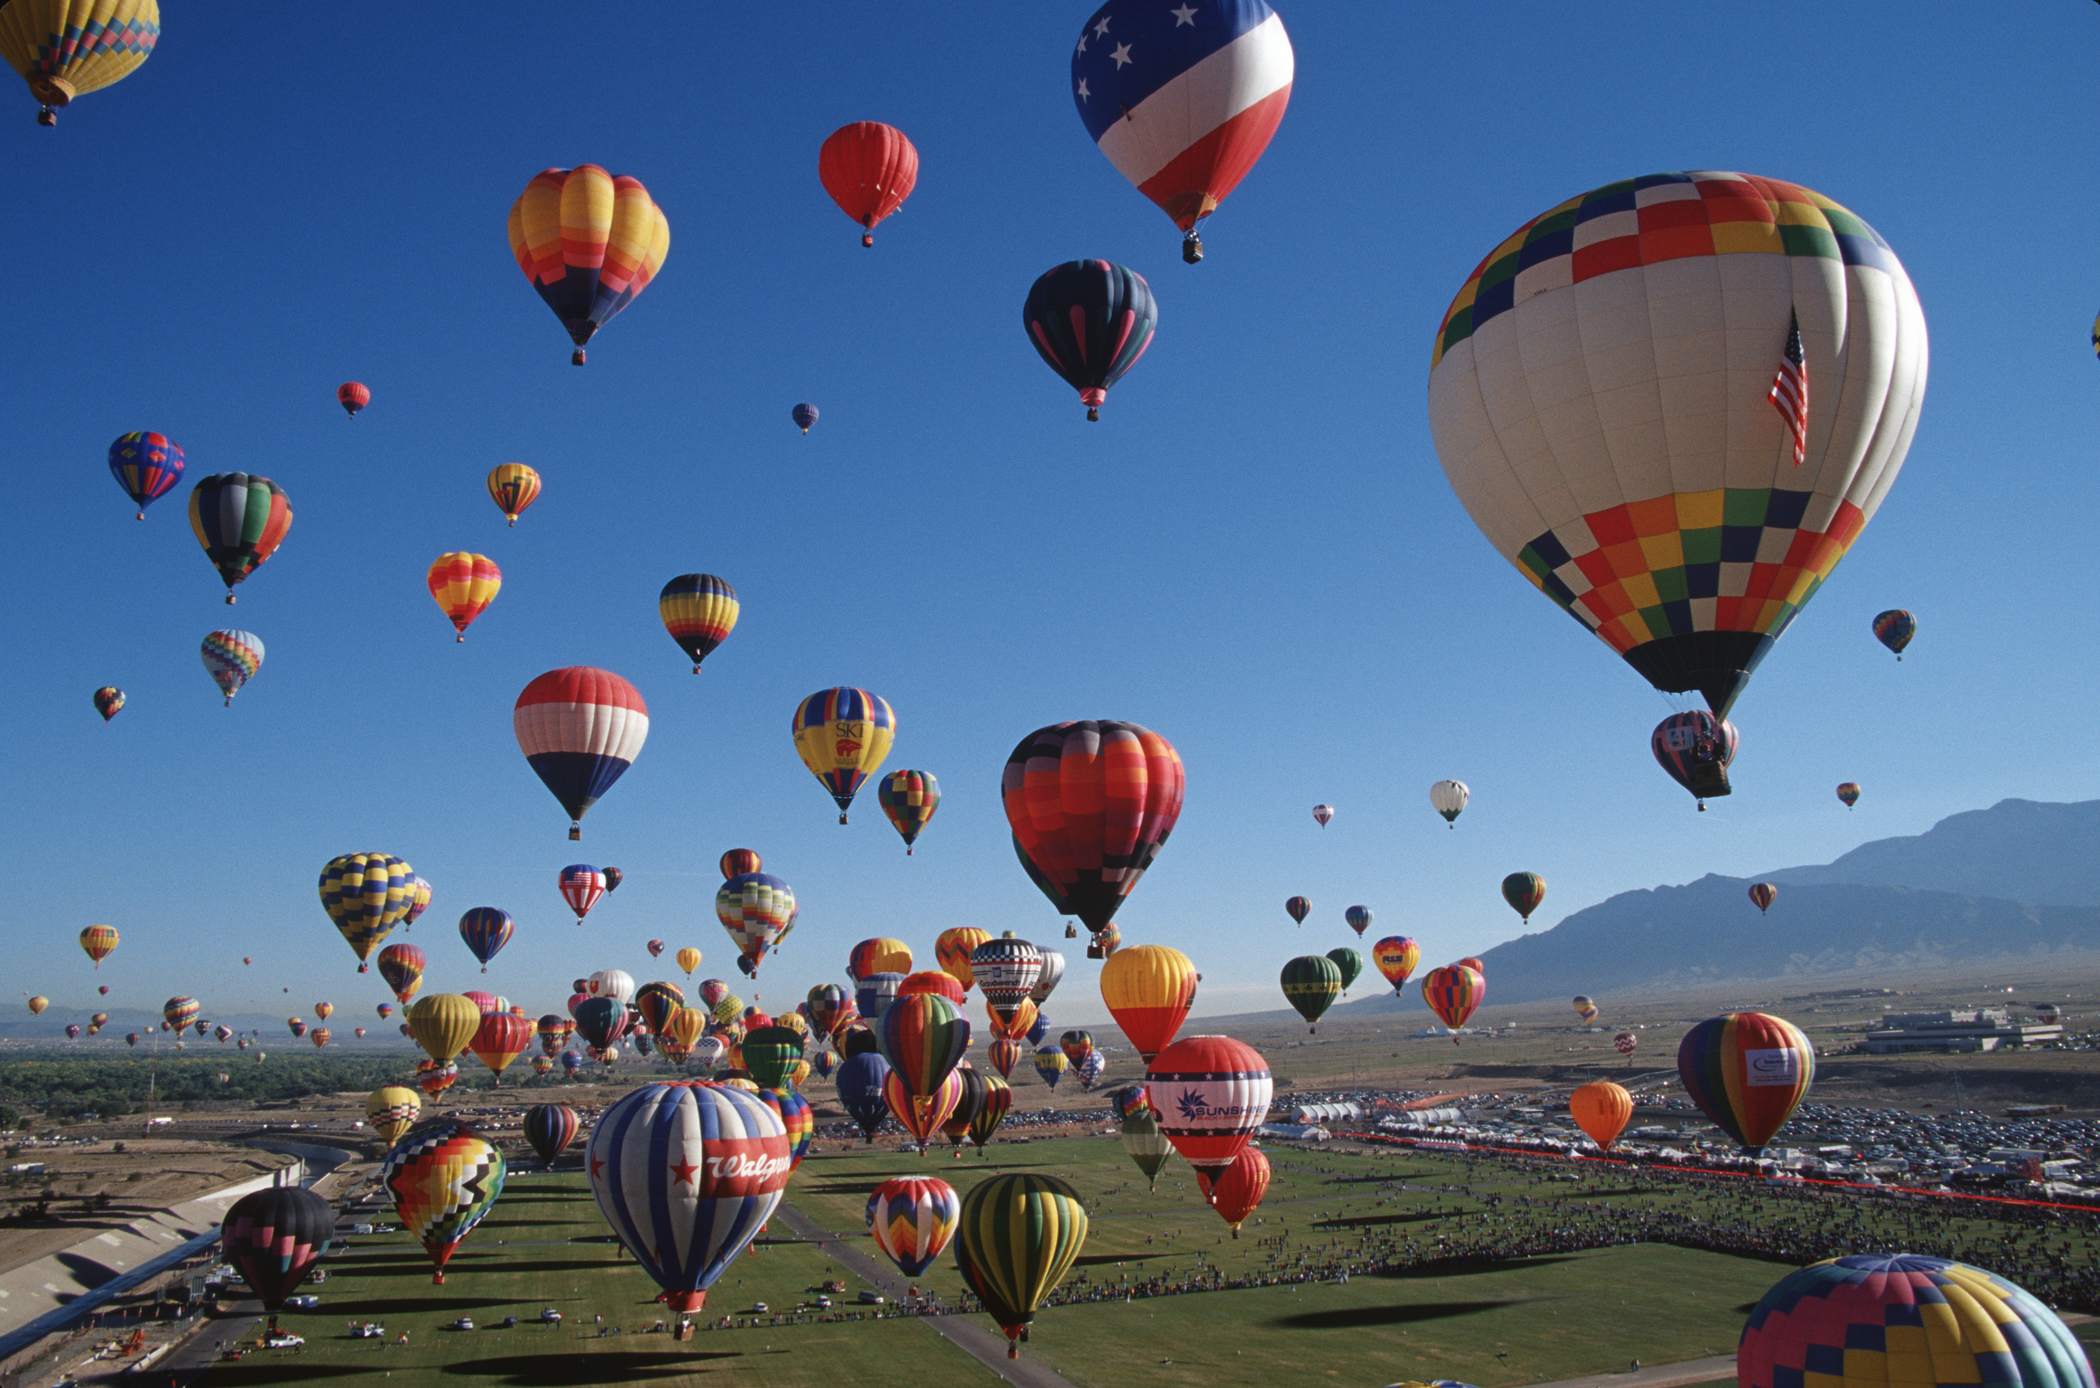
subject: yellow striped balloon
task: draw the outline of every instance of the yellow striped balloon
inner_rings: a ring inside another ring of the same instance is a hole
[[[34,98],[40,103],[39,125],[55,126],[54,108],[66,106],[73,98],[115,83],[143,63],[152,52],[161,30],[157,0],[10,0],[0,6],[0,55],[25,79]]]
[[[522,463],[507,463],[495,467],[488,475],[486,484],[489,494],[506,516],[509,524],[514,527],[517,517],[531,506],[541,492],[541,479],[536,470]]]
[[[497,596],[502,584],[501,569],[487,556],[465,552],[450,552],[439,556],[427,572],[427,585],[432,596],[458,633],[457,640],[463,643],[465,630]]]
[[[976,1185],[964,1199],[957,1236],[958,1262],[966,1283],[1009,1338],[1008,1358],[1018,1358],[1018,1343],[1028,1335],[1037,1307],[1059,1285],[1085,1244],[1088,1217],[1074,1188],[1053,1176],[1015,1173],[997,1176]]]

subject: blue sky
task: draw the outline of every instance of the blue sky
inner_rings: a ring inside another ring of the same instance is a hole
[[[313,885],[327,858],[370,848],[406,857],[438,890],[411,939],[432,954],[429,989],[487,985],[540,1012],[598,966],[657,977],[642,943],[697,944],[726,978],[734,955],[710,908],[720,851],[749,845],[797,889],[804,918],[758,990],[779,1006],[836,977],[853,941],[972,924],[1049,940],[1061,924],[1013,859],[996,789],[1005,754],[1030,729],[1064,718],[1127,718],[1167,735],[1189,767],[1183,820],[1120,920],[1127,940],[1177,944],[1207,975],[1199,1011],[1276,1006],[1284,959],[1353,942],[1340,912],[1361,902],[1440,963],[1519,933],[1497,884],[1520,867],[1550,882],[1539,925],[1623,889],[1814,861],[2009,795],[2074,800],[2094,793],[2086,619],[2093,494],[2094,10],[2069,2],[1992,13],[1943,5],[1285,7],[1298,61],[1293,102],[1268,155],[1208,226],[1205,264],[1181,265],[1176,230],[1090,146],[1066,88],[1083,6],[725,7],[651,33],[580,27],[574,7],[530,3],[448,38],[405,10],[327,9],[260,26],[227,9],[169,3],[162,46],[138,73],[37,128],[26,91],[0,100],[21,317],[4,345],[0,416],[17,503],[4,514],[12,752],[0,766],[19,874],[1,918],[20,979],[66,1014],[193,993],[213,1012],[382,1001],[322,914]],[[1648,757],[1648,730],[1673,707],[1498,559],[1455,501],[1431,450],[1424,400],[1431,339],[1450,296],[1500,238],[1557,201],[1615,178],[1683,167],[1734,169],[1805,183],[1870,220],[1909,268],[1932,330],[1933,372],[1917,441],[1884,508],[1736,705],[1738,794],[1701,815]],[[673,227],[662,274],[572,370],[565,336],[510,260],[503,220],[533,172],[589,161],[642,178]],[[638,764],[590,816],[580,850],[511,739],[510,704],[533,675],[569,663],[613,668],[643,690],[654,724]],[[1082,255],[1138,268],[1161,303],[1158,338],[1094,423],[1024,341],[1018,309],[1036,274]],[[111,438],[144,427],[176,439],[191,473],[263,472],[291,494],[293,531],[230,610],[182,515],[189,481],[137,523],[102,462]],[[876,690],[899,714],[894,767],[933,770],[948,797],[911,859],[866,791],[847,829],[792,751],[787,720],[804,694],[843,682]],[[867,252],[814,175],[822,137],[857,118],[898,124],[921,150],[920,186]],[[661,583],[695,569],[732,579],[743,622],[696,679],[655,617]],[[461,647],[423,588],[430,559],[458,548],[495,557],[506,587]],[[197,661],[198,640],[228,620],[265,638],[268,663],[228,711]],[[452,926],[477,904],[510,909],[521,930],[483,979]],[[615,863],[628,879],[579,929],[555,891],[561,866]],[[540,469],[545,496],[508,530],[480,479],[511,459]],[[1891,605],[1915,610],[1923,630],[1901,666],[1871,641],[1868,619]],[[1055,1020],[1105,1019],[1075,941]],[[1449,832],[1426,800],[1440,777],[1468,780],[1474,805]],[[73,939],[90,922],[117,924],[125,944],[94,974]],[[88,694],[109,682],[131,703],[104,728]],[[375,401],[351,422],[332,395],[353,378]],[[798,399],[824,411],[806,439],[786,418]],[[1281,909],[1294,892],[1315,902],[1302,930]],[[1850,778],[1867,792],[1848,814],[1831,789]]]

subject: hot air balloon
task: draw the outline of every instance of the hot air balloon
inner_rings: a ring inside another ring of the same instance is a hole
[[[679,968],[689,977],[703,962],[702,951],[691,947],[678,949],[674,957]]]
[[[902,132],[886,124],[864,121],[844,125],[825,139],[819,153],[819,177],[826,191],[845,213],[864,228],[863,247],[873,247],[873,227],[898,209],[915,187],[919,161],[915,147]],[[796,419],[807,433],[808,424],[800,419]],[[809,406],[811,423],[816,412]]]
[[[1359,937],[1363,935],[1373,922],[1373,912],[1367,906],[1355,905],[1345,909],[1345,922]]]
[[[943,970],[925,970],[909,974],[897,985],[897,996],[902,997],[917,994],[934,994],[946,999],[961,1011],[967,996],[961,984]]]
[[[325,910],[359,961],[359,973],[367,971],[371,954],[405,915],[411,894],[412,867],[403,860],[381,853],[356,853],[339,856],[325,866],[319,880],[319,895]]]
[[[1726,1013],[1699,1023],[1688,1031],[1678,1047],[1678,1070],[1688,1094],[1714,1123],[1755,1157],[1789,1119],[1813,1083],[1816,1053],[1804,1035],[1789,1022],[1767,1013]]]
[[[790,1074],[804,1055],[805,1043],[801,1035],[786,1026],[768,1025],[753,1028],[747,1032],[740,1046],[745,1065],[759,1085],[766,1089],[788,1088]]]
[[[1858,783],[1846,782],[1839,785],[1836,792],[1837,796],[1846,807],[1850,809],[1855,806],[1861,795],[1861,789]]]
[[[154,432],[136,431],[119,437],[108,449],[108,463],[113,476],[138,507],[137,518],[143,522],[146,507],[175,487],[184,472],[184,456],[181,448],[163,435]],[[5,46],[5,39],[0,37],[0,48]],[[0,21],[0,32],[4,32],[4,21]]]
[[[941,798],[938,781],[932,773],[914,770],[901,770],[885,774],[878,786],[878,804],[907,844],[907,856],[912,855],[912,846],[937,809]]]
[[[1033,1067],[1048,1087],[1054,1090],[1064,1075],[1071,1067],[1071,1063],[1059,1048],[1052,1046],[1042,1046],[1037,1049],[1032,1060]]]
[[[580,923],[609,889],[603,873],[596,867],[585,864],[574,864],[563,868],[558,876],[558,886],[560,893]]]
[[[996,1082],[996,1078],[982,1073],[965,1063],[954,1072],[959,1085],[957,1101],[952,1111],[939,1127],[952,1146],[959,1147],[982,1111],[992,1084]]]
[[[389,1151],[380,1170],[381,1186],[391,1195],[402,1226],[422,1243],[434,1266],[433,1284],[443,1284],[445,1266],[456,1247],[491,1209],[502,1192],[507,1166],[501,1150],[462,1122],[446,1117],[431,1120],[412,1130]]]
[[[573,1049],[562,1052],[561,1063],[567,1078],[573,1079],[581,1072],[584,1062],[583,1057]]]
[[[909,1277],[917,1279],[930,1268],[951,1242],[960,1212],[960,1199],[951,1185],[933,1177],[896,1177],[881,1182],[869,1196],[866,1208],[866,1224],[877,1245]]]
[[[432,886],[424,879],[417,875],[411,878],[409,904],[400,923],[405,933],[428,907],[434,894]]]
[[[553,1072],[556,1062],[547,1055],[543,1054],[531,1058],[531,1065],[535,1076],[543,1078]]]
[[[856,981],[876,973],[909,974],[913,968],[913,954],[906,942],[888,937],[874,937],[857,943],[849,953],[845,971],[848,977]]]
[[[1340,969],[1333,960],[1320,955],[1309,955],[1295,958],[1287,962],[1281,973],[1281,985],[1287,1001],[1309,1024],[1309,1032],[1316,1033],[1316,1021],[1339,996],[1343,987]]]
[[[1028,1335],[1037,1307],[1056,1289],[1084,1246],[1088,1227],[1085,1209],[1074,1188],[1054,1176],[1009,1173],[978,1182],[963,1199],[957,1238],[958,1262],[964,1281],[1009,1338],[1008,1358],[1018,1358],[1018,1343]]]
[[[119,933],[114,927],[102,924],[96,924],[83,929],[79,935],[80,946],[98,969],[101,960],[108,956],[117,946],[120,938]]]
[[[78,1024],[68,1024],[65,1029],[65,1034],[69,1040],[76,1039],[80,1036],[82,1029]]]
[[[92,704],[107,724],[125,705],[125,696],[122,690],[112,686],[107,686],[96,689],[92,696]]]
[[[1363,956],[1354,949],[1346,947],[1339,947],[1326,952],[1326,957],[1334,963],[1340,971],[1342,988],[1345,992],[1362,973],[1364,965]]]
[[[549,168],[534,176],[509,212],[509,243],[520,268],[576,344],[571,364],[584,365],[586,346],[595,333],[648,287],[667,257],[670,236],[667,220],[637,178],[611,175],[590,163],[570,169]]]
[[[1485,973],[1485,966],[1483,961],[1476,957],[1466,957],[1456,961],[1459,966],[1470,968],[1484,977]]]
[[[1318,824],[1323,828],[1331,821],[1336,812],[1334,807],[1328,804],[1322,803],[1314,806],[1312,812],[1313,816]]]
[[[348,416],[352,418],[370,403],[371,393],[367,387],[357,382],[348,382],[339,386],[336,397],[340,405],[345,409]]]
[[[1040,1008],[1048,999],[1064,975],[1065,963],[1062,953],[1053,948],[1037,945],[1042,967],[1029,991],[1029,998]],[[1102,934],[1114,929],[1113,922]]]
[[[229,606],[235,602],[233,589],[271,556],[281,543],[294,517],[284,490],[268,479],[239,472],[208,476],[194,485],[190,498],[189,514],[193,532],[225,584]]]
[[[1259,1205],[1270,1183],[1272,1173],[1270,1162],[1260,1149],[1249,1145],[1241,1150],[1230,1166],[1213,1179],[1198,1172],[1199,1185],[1207,1185],[1207,1195],[1214,1209],[1227,1223],[1236,1240],[1242,1223]]]
[[[1757,906],[1762,914],[1768,912],[1770,906],[1776,899],[1779,890],[1776,885],[1766,882],[1752,884],[1748,891],[1749,899]]]
[[[1104,930],[1163,846],[1181,811],[1185,778],[1180,758],[1165,738],[1135,724],[1103,720],[1054,724],[1027,735],[1010,754],[1002,778],[1002,798],[1018,855],[1029,876],[1062,914],[1076,916],[1094,933]]]
[[[49,1007],[49,998],[38,995],[27,998],[27,1006],[32,1015],[39,1015]]]
[[[646,704],[634,686],[614,673],[590,667],[568,667],[541,674],[522,691],[514,708],[514,732],[522,754],[572,819],[569,839],[580,840],[580,819],[632,764],[646,740],[649,724]]]
[[[1114,3],[1103,5],[1083,28],[1071,62],[1075,105],[1090,137],[1119,172],[1167,214],[1184,233],[1183,259],[1194,265],[1204,256],[1198,227],[1258,162],[1285,113],[1294,76],[1294,53],[1280,18],[1264,0],[1236,0],[1221,6],[1135,11]]]
[[[875,1031],[880,1052],[911,1097],[913,1110],[923,1121],[941,1087],[954,1072],[970,1042],[971,1026],[953,1001],[932,992],[901,995],[877,1019]],[[929,1133],[935,1124],[923,1124]],[[915,1136],[925,1137],[914,1128]]]
[[[819,411],[813,404],[799,403],[791,409],[791,417],[804,435],[808,434],[810,426],[819,419]]]
[[[201,1002],[186,996],[176,996],[164,1002],[163,1017],[166,1029],[180,1032],[201,1013]]]
[[[1621,1085],[1607,1081],[1593,1081],[1574,1089],[1569,1100],[1570,1115],[1601,1151],[1609,1151],[1631,1117],[1634,1106],[1633,1097]]]
[[[1447,824],[1455,828],[1455,820],[1464,810],[1469,802],[1470,792],[1466,784],[1456,780],[1442,780],[1431,786],[1430,797],[1433,809],[1447,820]]]
[[[797,910],[793,889],[783,880],[760,872],[726,880],[715,896],[715,907],[718,919],[737,944],[742,958],[748,961],[754,973],[768,951],[790,932]]]
[[[812,988],[808,1000],[809,1016],[813,1031],[820,1038],[829,1038],[841,1027],[856,1017],[857,1013],[851,996],[845,988],[835,984],[822,984]]]
[[[1613,1037],[1613,1045],[1619,1054],[1631,1058],[1638,1046],[1638,1038],[1634,1032],[1620,1032]]]
[[[999,939],[988,940],[973,950],[970,963],[973,976],[995,1017],[1002,1022],[1011,1022],[1021,1004],[1026,1001],[1042,969],[1040,952],[1032,943],[1017,938],[1008,930]]]
[[[882,1100],[885,1108],[923,1151],[934,1132],[951,1117],[961,1097],[963,1087],[959,1072],[952,1072],[928,1095],[915,1095],[893,1068],[884,1075]]]
[[[693,673],[700,674],[703,660],[731,634],[738,620],[740,606],[736,591],[728,581],[710,574],[682,574],[665,583],[659,598],[659,615],[668,634],[693,662]]]
[[[1072,1065],[1077,1066],[1087,1054],[1094,1053],[1095,1047],[1091,1034],[1083,1030],[1066,1030],[1059,1038],[1058,1045]]]
[[[0,55],[23,77],[39,107],[38,124],[56,126],[55,108],[67,106],[74,98],[118,82],[145,61],[155,47],[161,28],[156,0],[16,0],[0,8]]]
[[[603,1050],[613,1045],[626,1032],[627,1016],[624,1004],[616,998],[600,996],[590,998],[577,1006],[575,1018],[578,1032],[594,1049]]]
[[[235,1268],[269,1313],[272,1325],[289,1298],[314,1269],[332,1237],[336,1218],[329,1201],[313,1191],[294,1185],[280,1185],[250,1192],[233,1203],[222,1220],[221,1257]]]
[[[473,1040],[469,1044],[470,1052],[486,1066],[499,1082],[502,1071],[530,1047],[535,1031],[534,1024],[525,1018],[508,1012],[495,1012],[482,1017]]]
[[[230,706],[233,697],[258,670],[264,659],[264,647],[260,637],[245,631],[223,629],[208,633],[201,645],[201,659],[208,673],[223,694],[226,706]]]
[[[725,851],[719,862],[719,868],[725,880],[731,878],[761,871],[764,866],[759,854],[749,849],[736,848]]]
[[[90,1031],[97,1031],[108,1023],[110,1014],[105,1013],[97,1013],[90,1017]]]
[[[1027,1053],[1025,1042],[1017,1038],[1001,1037],[989,1042],[987,1052],[989,1061],[1002,1077],[1010,1078],[1014,1068]]]
[[[654,981],[640,986],[635,995],[634,1004],[648,1030],[661,1036],[665,1033],[672,1015],[685,1007],[683,991],[668,982]]]
[[[406,1016],[410,1034],[420,1047],[432,1060],[441,1064],[455,1060],[474,1038],[481,1024],[482,1011],[475,1003],[462,995],[438,993],[422,997],[408,1008]]]
[[[1743,1330],[1736,1355],[1740,1388],[1765,1388],[1803,1382],[1808,1374],[1834,1388],[1859,1388],[1868,1383],[1905,1383],[1931,1388],[1941,1385],[1989,1383],[2010,1388],[2087,1388],[2094,1380],[2087,1353],[2070,1328],[2048,1306],[1999,1274],[1942,1258],[1906,1253],[1871,1253],[1829,1259],[1788,1274],[1758,1301]]]
[[[1866,223],[1823,196],[1780,180],[1704,171],[1658,174],[1614,183],[1563,203],[1518,230],[1482,261],[1448,310],[1433,348],[1428,400],[1435,445],[1453,489],[1495,549],[1659,690],[1700,693],[1723,719],[1759,662],[1863,529],[1898,473],[1922,404],[1927,364],[1926,323],[1908,278],[1886,243]],[[1811,375],[1831,389],[1796,390]]]
[[[1872,623],[1872,630],[1875,637],[1901,661],[1903,652],[1916,633],[1917,623],[1912,614],[1899,608],[1877,614]]]
[[[1286,900],[1284,908],[1294,921],[1301,925],[1303,921],[1310,912],[1311,906],[1309,899],[1303,896],[1292,896]]]
[[[313,1029],[310,1038],[316,1049],[320,1049],[326,1047],[332,1039],[332,1033],[327,1027]]]
[[[1152,340],[1160,314],[1146,279],[1128,267],[1098,259],[1067,262],[1053,267],[1034,282],[1023,305],[1024,330],[1046,364],[1078,392],[1090,421],[1097,421],[1108,390],[1138,361]]]
[[[813,1143],[815,1125],[814,1111],[808,1100],[791,1088],[758,1089],[758,1097],[781,1120],[788,1144],[790,1175],[797,1168]]]
[[[1579,1019],[1586,1024],[1594,1020],[1598,1014],[1599,1010],[1593,1000],[1586,995],[1577,995],[1572,1001],[1572,1005]]]
[[[551,1170],[555,1162],[575,1138],[580,1130],[581,1120],[575,1110],[565,1105],[541,1104],[527,1110],[522,1125],[525,1139],[543,1162],[543,1169]]]
[[[329,1019],[335,1009],[332,1002],[323,1001],[315,1004],[313,1009],[317,1018],[324,1021]]]
[[[1457,1045],[1459,1031],[1484,997],[1485,980],[1478,970],[1461,963],[1432,970],[1423,979],[1421,989],[1423,1000],[1444,1024]]]
[[[1214,1177],[1228,1167],[1264,1121],[1273,1091],[1271,1074],[1262,1055],[1232,1037],[1199,1036],[1180,1039],[1160,1052],[1149,1064],[1145,1081],[1154,1106],[1160,1111],[1162,1130],[1184,1158],[1202,1175]]]
[[[801,701],[791,721],[791,731],[798,756],[838,803],[841,825],[847,824],[847,811],[865,777],[877,770],[891,747],[897,719],[887,702],[862,689],[841,687],[818,692]]]
[[[1024,998],[1016,1007],[1011,1017],[1002,1018],[996,1009],[988,1002],[986,1008],[993,1036],[1024,1040],[1029,1039],[1031,1033],[1041,1022],[1039,1008],[1032,998]]]
[[[396,943],[379,950],[377,965],[380,975],[402,1004],[406,1005],[419,989],[427,961],[422,950],[415,945]],[[388,1015],[389,1009],[382,1003],[380,1011],[382,1018]]]
[[[1704,798],[1725,796],[1732,792],[1727,773],[1739,747],[1739,734],[1734,725],[1701,709],[1674,715],[1660,722],[1651,737],[1651,750],[1661,768],[1696,797],[1698,810],[1705,811]]]
[[[476,907],[463,914],[458,925],[462,940],[483,966],[481,972],[486,973],[488,964],[512,938],[515,931],[515,923],[508,913],[493,907]]]
[[[977,947],[991,939],[989,932],[975,927],[953,927],[942,932],[936,940],[935,951],[939,967],[960,983],[966,993],[974,984],[974,974],[970,964],[971,955]]]
[[[1100,980],[1101,995],[1119,1028],[1144,1060],[1151,1062],[1171,1044],[1194,1002],[1198,979],[1192,962],[1186,955],[1168,946],[1141,945],[1122,950],[1104,964]]]
[[[979,1107],[970,1120],[968,1136],[980,1155],[986,1144],[1001,1125],[1011,1106],[1012,1090],[1004,1078],[997,1076],[981,1075],[984,1090]]]
[[[890,1071],[889,1063],[874,1051],[848,1054],[838,1068],[835,1086],[840,1102],[862,1130],[865,1137],[870,1143],[889,1112],[883,1096],[884,1086]]]
[[[1147,1107],[1121,1118],[1120,1140],[1126,1152],[1148,1180],[1148,1188],[1156,1191],[1157,1175],[1171,1157],[1174,1148],[1162,1130],[1158,1113]]]
[[[541,479],[536,470],[522,463],[505,463],[493,468],[486,479],[486,487],[491,497],[506,516],[509,525],[514,527],[516,519],[538,499],[542,486]]]
[[[1502,893],[1505,900],[1527,924],[1530,913],[1535,911],[1542,902],[1546,892],[1546,884],[1543,878],[1533,872],[1520,872],[1507,875],[1502,884]]]
[[[213,1028],[214,1038],[222,1043],[232,1038],[235,1032],[229,1027],[221,1024]]]
[[[125,1041],[128,1047],[135,1047],[141,1037],[137,1031],[126,1034]]]
[[[501,571],[494,561],[483,555],[466,552],[449,552],[439,556],[428,569],[426,582],[433,599],[455,627],[458,642],[464,642],[464,631],[498,595],[502,581]]]

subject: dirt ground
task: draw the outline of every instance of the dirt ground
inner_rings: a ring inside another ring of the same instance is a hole
[[[49,1221],[29,1224],[0,1223],[0,1270],[11,1269],[79,1243],[104,1229],[120,1226],[142,1213],[161,1209],[266,1173],[287,1163],[288,1158],[248,1148],[170,1138],[127,1138],[120,1153],[114,1141],[99,1141],[88,1146],[24,1147],[0,1167],[43,1161],[44,1175],[0,1175],[0,1216],[10,1216],[48,1197]]]

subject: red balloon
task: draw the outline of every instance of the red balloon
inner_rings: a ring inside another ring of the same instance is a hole
[[[1180,1039],[1161,1051],[1146,1071],[1146,1088],[1151,1104],[1160,1114],[1161,1129],[1179,1153],[1200,1173],[1218,1176],[1231,1166],[1265,1119],[1274,1084],[1266,1061],[1255,1049],[1227,1036],[1198,1036]]]
[[[1228,1224],[1235,1239],[1243,1222],[1261,1202],[1270,1183],[1271,1169],[1269,1161],[1260,1149],[1249,1146],[1243,1149],[1230,1167],[1214,1181],[1202,1170],[1197,1171],[1198,1186],[1204,1189],[1212,1205]]]
[[[901,997],[912,994],[925,993],[940,995],[960,1007],[966,1002],[966,991],[958,980],[944,971],[921,971],[906,976],[898,986],[897,995]]]
[[[1060,723],[1033,731],[1011,752],[1002,777],[1002,798],[1017,852],[1030,877],[1062,914],[1078,917],[1093,933],[1105,930],[1169,837],[1181,811],[1186,777],[1180,757],[1166,738],[1136,724],[1104,720]]]
[[[899,129],[878,122],[858,122],[841,127],[825,140],[820,151],[819,174],[824,187],[841,209],[866,229],[861,244],[872,247],[872,227],[897,210],[914,189],[918,170],[918,151]]]
[[[367,387],[358,382],[349,382],[340,386],[336,396],[350,417],[354,417],[359,411],[370,403],[371,393]]]

